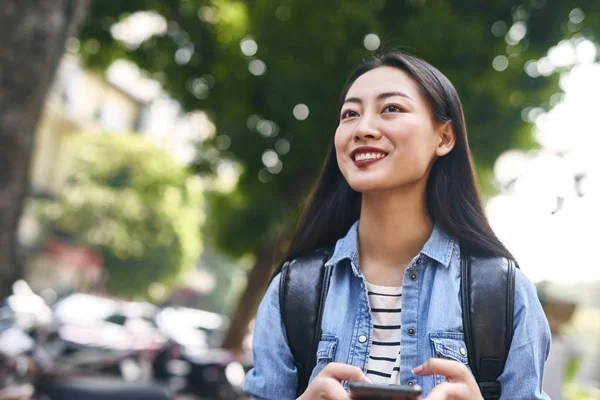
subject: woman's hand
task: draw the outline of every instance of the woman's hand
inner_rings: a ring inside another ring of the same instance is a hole
[[[330,363],[317,375],[309,385],[304,393],[296,400],[314,400],[319,399],[326,400],[345,400],[350,398],[340,382],[345,381],[370,382],[360,368],[342,363]]]
[[[422,365],[415,368],[412,372],[420,376],[441,375],[446,377],[446,382],[436,386],[425,400],[472,400],[479,399],[483,400],[479,387],[469,370],[465,365],[459,362],[450,360],[432,358]]]

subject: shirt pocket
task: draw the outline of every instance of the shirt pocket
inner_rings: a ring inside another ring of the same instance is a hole
[[[322,334],[321,339],[318,344],[318,347],[316,357],[316,365],[311,374],[310,381],[312,381],[325,367],[328,364],[334,360],[338,342],[338,338],[334,335],[328,334]]]
[[[430,333],[430,338],[432,349],[432,356],[435,358],[445,359],[457,361],[465,365],[469,368],[467,349],[464,339],[464,335],[462,333],[452,332],[439,332],[437,333]],[[445,377],[440,375],[434,375],[434,383],[437,385],[445,381]]]

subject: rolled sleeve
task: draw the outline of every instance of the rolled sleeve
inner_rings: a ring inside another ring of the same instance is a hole
[[[548,395],[544,393],[542,387],[544,366],[550,350],[551,336],[547,320],[540,303],[534,286],[521,271],[516,271],[513,338],[503,374],[499,378],[502,388],[501,400],[518,400],[551,399]]]
[[[287,338],[280,311],[279,296],[280,275],[277,275],[271,283],[258,309],[253,338],[253,353],[254,367],[248,372],[244,384],[244,390],[254,399],[283,400],[296,398],[297,382],[297,372],[293,362],[293,358],[287,342]]]

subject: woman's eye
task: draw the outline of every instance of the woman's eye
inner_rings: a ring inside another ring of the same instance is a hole
[[[341,119],[352,118],[350,117],[355,117],[358,115],[355,111],[351,110],[347,110],[343,112],[341,116]]]
[[[402,112],[403,110],[402,108],[396,105],[389,105],[384,108],[384,112],[391,112],[393,113],[398,112]]]

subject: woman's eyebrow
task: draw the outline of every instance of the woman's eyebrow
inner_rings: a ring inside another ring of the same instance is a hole
[[[398,91],[392,91],[388,92],[383,92],[377,95],[376,99],[379,100],[385,99],[390,97],[399,96],[407,98],[412,100],[412,98],[406,94],[402,92]],[[344,103],[349,103],[347,102],[362,104],[363,100],[357,97],[350,97],[345,99]]]

